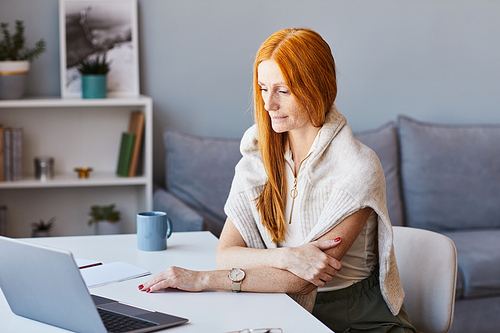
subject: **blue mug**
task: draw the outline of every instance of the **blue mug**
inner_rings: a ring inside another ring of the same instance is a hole
[[[167,249],[167,238],[169,238],[172,232],[172,225],[165,212],[155,211],[147,212],[138,213],[136,218],[137,228],[137,241],[138,249],[144,251],[159,251]]]

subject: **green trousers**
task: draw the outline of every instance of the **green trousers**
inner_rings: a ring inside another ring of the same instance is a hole
[[[313,314],[328,327],[337,333],[349,332],[353,333],[360,332],[379,332],[402,333],[414,333],[416,332],[403,305],[397,316],[392,315],[381,294],[379,282],[378,267],[369,277],[351,286],[344,289],[327,292],[319,292],[316,298]]]

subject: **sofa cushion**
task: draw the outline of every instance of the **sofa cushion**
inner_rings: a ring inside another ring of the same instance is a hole
[[[387,207],[392,225],[400,226],[404,225],[403,216],[403,210],[401,194],[399,162],[398,137],[397,130],[395,123],[391,121],[374,130],[354,133],[354,136],[360,141],[372,149],[377,155],[382,165],[384,171],[386,182],[386,187]]]
[[[497,201],[500,197],[500,125],[441,125],[421,122],[405,117],[399,117],[399,126],[401,157],[401,172],[406,222],[408,226],[439,231],[447,230],[500,227],[500,205]]]
[[[468,298],[500,295],[500,241],[500,229],[492,230],[470,230],[464,231],[442,232],[454,241],[457,250],[459,271],[462,276],[463,289],[461,297]]]
[[[166,190],[159,188],[153,193],[153,210],[167,212],[167,215],[172,224],[172,232],[201,231],[204,229],[204,220],[202,216],[197,213],[194,209],[190,208],[183,202]]]
[[[234,169],[241,156],[239,149],[240,139],[204,138],[165,130],[164,137],[164,142],[166,150],[166,188],[173,194],[195,210],[206,219],[207,226],[206,230],[212,231],[215,235],[219,235],[226,218],[223,208],[228,195],[234,174]]]

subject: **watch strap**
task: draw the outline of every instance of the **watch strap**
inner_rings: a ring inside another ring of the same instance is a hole
[[[241,290],[241,281],[235,282],[237,281],[233,281],[232,284],[232,291],[235,292],[240,292]]]

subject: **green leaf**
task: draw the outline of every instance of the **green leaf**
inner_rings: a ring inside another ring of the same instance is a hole
[[[8,23],[2,22],[0,25],[0,31],[3,37],[3,38],[0,42],[0,61],[9,60],[25,60],[32,61],[41,54],[46,51],[46,45],[43,39],[40,40],[36,43],[34,48],[25,48],[25,29],[23,21],[19,20],[16,20],[15,32],[13,36],[8,29]]]

